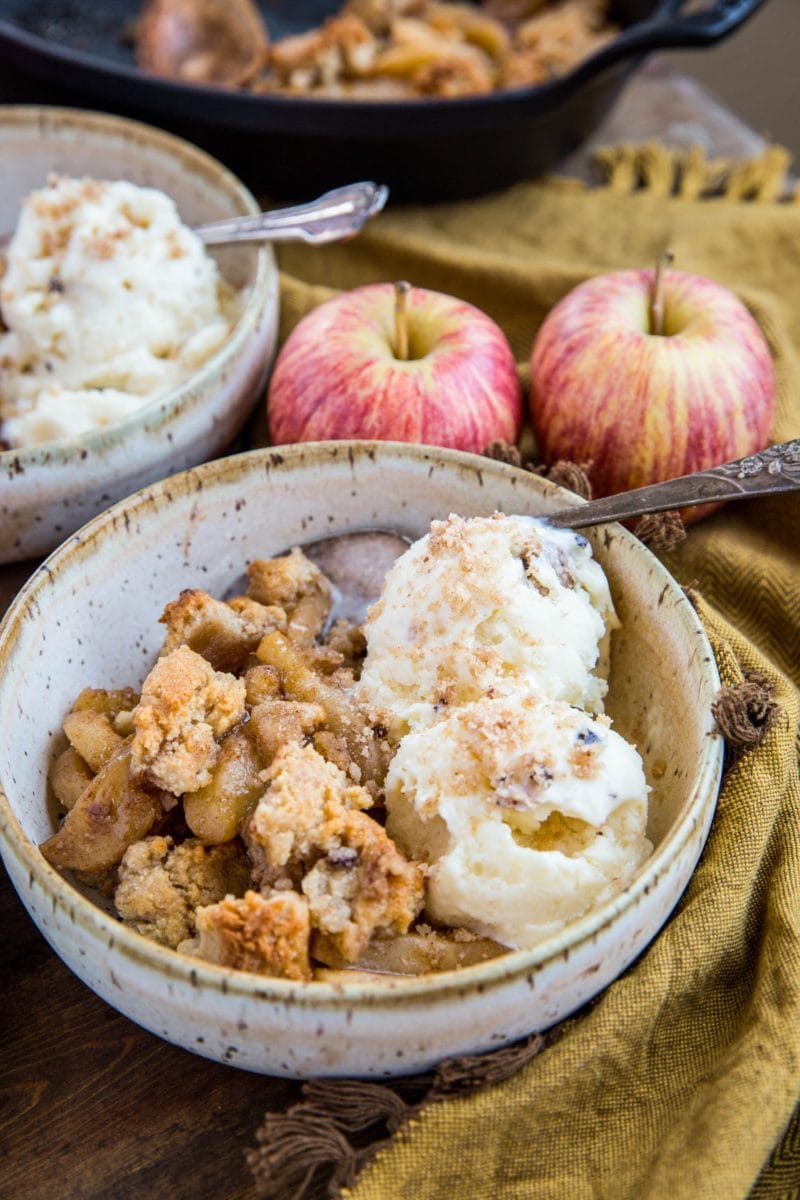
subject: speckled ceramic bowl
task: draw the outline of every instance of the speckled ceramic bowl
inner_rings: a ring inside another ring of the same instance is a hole
[[[242,315],[230,337],[196,374],[169,395],[101,431],[30,448],[0,452],[0,564],[41,555],[113,501],[153,481],[224,451],[241,427],[263,387],[275,346],[278,315],[277,273],[270,247],[245,246],[214,251],[224,277],[247,296]],[[45,183],[50,172],[107,179],[122,178],[161,189],[175,200],[183,219],[190,224],[259,211],[251,193],[222,165],[184,141],[143,124],[113,116],[62,108],[0,106],[0,233],[14,230],[22,197]]]
[[[692,607],[660,563],[620,526],[607,526],[592,538],[608,574],[623,626],[614,638],[609,708],[619,730],[639,745],[652,788],[649,832],[655,851],[626,891],[533,950],[520,951],[459,971],[375,984],[298,984],[220,968],[160,947],[123,927],[50,868],[36,847],[55,829],[45,780],[65,712],[84,685],[113,687],[141,682],[161,642],[158,614],[181,589],[198,585],[219,596],[241,575],[243,562],[329,535],[368,528],[389,529],[414,538],[451,511],[471,516],[501,511],[540,514],[579,500],[528,473],[462,453],[387,443],[322,443],[255,452],[207,464],[129,497],[65,542],[23,589],[0,628],[0,840],[9,873],[35,923],[70,968],[112,1005],[155,1033],[198,1053],[256,1071],[296,1077],[320,1074],[392,1075],[424,1068],[444,1056],[491,1048],[555,1023],[609,983],[650,941],[670,913],[692,873],[710,827],[720,779],[722,747],[709,710],[719,682],[711,650]]]

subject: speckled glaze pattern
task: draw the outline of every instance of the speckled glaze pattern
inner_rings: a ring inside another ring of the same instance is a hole
[[[247,293],[244,311],[232,334],[216,354],[182,386],[121,422],[81,437],[0,453],[0,564],[44,554],[110,503],[151,482],[207,459],[230,445],[262,391],[275,348],[278,316],[278,286],[274,257],[269,247],[239,246],[214,251],[224,277]],[[157,187],[172,197],[187,224],[260,211],[250,192],[218,162],[184,141],[150,127],[118,117],[63,108],[0,106],[0,232],[13,230],[22,198],[54,172],[107,179],[125,178],[137,184]]]
[[[529,473],[474,456],[420,446],[364,442],[310,444],[249,453],[200,466],[122,501],[69,539],[30,580],[0,626],[0,844],[12,880],[36,924],[66,964],[109,1003],[153,1032],[196,1053],[251,1070],[290,1077],[343,1074],[382,1077],[423,1069],[445,1056],[496,1047],[557,1022],[612,981],[653,938],[682,894],[707,837],[721,777],[722,745],[709,711],[720,682],[709,644],[691,604],[657,559],[619,525],[592,531],[595,550],[607,571],[624,626],[613,640],[610,708],[620,731],[638,742],[652,788],[650,832],[656,851],[625,891],[534,950],[517,952],[459,971],[379,984],[297,984],[219,968],[156,946],[121,925],[49,867],[36,847],[55,828],[46,788],[47,767],[60,744],[60,723],[75,694],[86,685],[113,687],[141,682],[160,644],[159,614],[183,587],[199,586],[223,595],[246,561],[332,534],[377,527],[415,538],[448,512],[482,516],[497,511],[540,514],[580,500]]]

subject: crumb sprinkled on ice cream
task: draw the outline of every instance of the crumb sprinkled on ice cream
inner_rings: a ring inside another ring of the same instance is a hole
[[[426,909],[433,918],[448,925],[463,925],[513,947],[529,947],[612,895],[628,883],[652,849],[646,837],[647,788],[639,755],[602,717],[595,718],[567,704],[531,695],[515,695],[474,702],[457,708],[436,724],[403,737],[386,779],[389,834],[409,855],[429,864]]]
[[[430,722],[445,708],[506,690],[531,690],[600,712],[605,691],[603,649],[606,633],[617,624],[605,575],[592,556],[586,539],[572,532],[550,529],[534,518],[495,516],[468,520],[455,516],[432,524],[430,533],[412,545],[388,572],[380,600],[370,610],[365,628],[369,649],[359,685],[359,695],[396,736]]]
[[[143,405],[161,397],[194,373],[222,344],[237,317],[238,299],[222,280],[216,264],[195,234],[183,224],[172,200],[163,193],[124,181],[109,182],[53,176],[46,187],[27,196],[8,250],[6,269],[0,284],[0,310],[6,331],[0,335],[0,433],[12,447],[72,436],[124,419]]]

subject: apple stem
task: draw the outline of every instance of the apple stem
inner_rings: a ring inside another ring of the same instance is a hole
[[[395,329],[395,356],[402,361],[408,360],[409,354],[408,321],[408,296],[412,286],[406,281],[399,281],[394,284],[395,292],[395,311],[394,315]]]
[[[674,254],[670,251],[665,251],[656,262],[655,277],[651,301],[651,332],[659,336],[663,335],[664,325],[664,298],[663,294],[664,280],[664,273],[674,260]]]

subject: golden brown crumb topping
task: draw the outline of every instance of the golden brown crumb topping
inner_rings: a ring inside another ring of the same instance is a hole
[[[298,883],[309,866],[333,844],[335,825],[348,809],[369,809],[373,800],[365,789],[352,783],[340,769],[326,760],[312,747],[289,743],[281,749],[266,774],[267,789],[255,809],[245,831],[245,839],[254,862],[254,874],[262,885],[270,886],[287,881]]]
[[[119,882],[114,895],[115,906],[126,924],[160,943],[174,948],[195,932],[195,911],[198,907],[215,903],[229,894],[239,894],[247,888],[249,881],[249,866],[241,843],[231,841],[223,845],[207,847],[194,838],[175,846],[172,837],[153,836],[139,841],[128,847],[119,868]]]
[[[177,796],[194,791],[208,783],[219,752],[219,738],[243,718],[245,713],[245,683],[229,674],[216,671],[202,656],[185,646],[180,646],[156,663],[143,685],[141,700],[134,714],[135,733],[131,750],[131,769],[135,779],[171,792]]]
[[[167,629],[167,634],[161,653],[167,655],[181,646],[187,646],[206,659],[217,671],[234,672],[240,670],[248,655],[254,651],[262,637],[273,629],[286,627],[286,616],[282,609],[264,606],[253,600],[245,597],[229,604],[214,599],[201,589],[184,590],[178,599],[167,605],[160,619]]]
[[[297,547],[288,555],[266,560],[254,560],[248,567],[249,584],[248,595],[263,605],[280,607],[287,612],[289,633],[296,639],[309,641],[321,633],[330,612],[332,595],[330,584],[325,576]]]
[[[307,736],[323,725],[326,719],[325,711],[319,704],[275,698],[263,700],[250,709],[250,734],[265,764],[271,764],[281,748],[290,744],[302,744]]]
[[[405,932],[423,905],[423,878],[420,866],[405,859],[380,825],[364,812],[373,804],[368,791],[353,784],[333,763],[327,762],[311,747],[288,744],[280,751],[266,776],[268,785],[247,826],[246,840],[261,886],[297,886],[308,899],[312,926],[347,961],[355,961],[375,931]]]
[[[266,897],[250,890],[241,898],[229,897],[216,904],[198,909],[196,915],[197,937],[194,945],[181,947],[207,960],[224,966],[306,982],[312,977],[309,955],[309,920],[308,905],[294,892],[278,892]]]
[[[317,940],[332,948],[347,962],[355,962],[376,932],[404,934],[423,906],[424,879],[422,866],[404,857],[382,827],[361,811],[344,811],[328,823],[321,840],[328,844],[325,853],[303,879],[302,890],[309,903],[312,924],[319,932]],[[318,948],[318,956],[325,961],[326,953]]]

